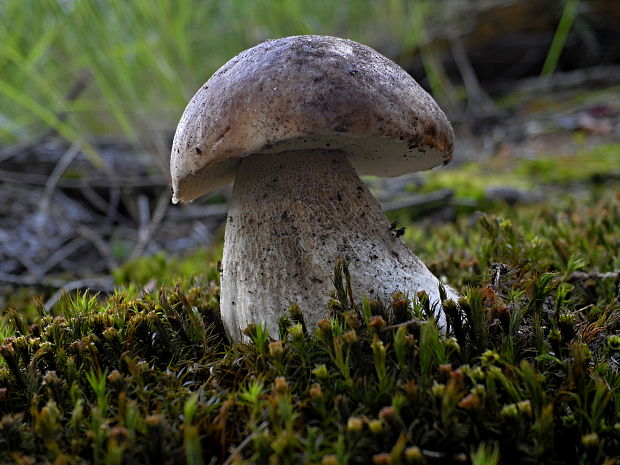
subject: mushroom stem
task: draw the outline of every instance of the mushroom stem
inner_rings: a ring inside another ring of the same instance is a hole
[[[390,303],[393,292],[401,291],[412,295],[421,290],[426,291],[432,303],[439,301],[438,280],[392,231],[378,203],[352,168],[343,152],[326,150],[299,150],[273,154],[257,154],[243,159],[237,173],[226,227],[221,290],[221,312],[225,328],[233,340],[240,340],[244,329],[251,323],[263,323],[272,337],[277,337],[278,320],[292,303],[299,304],[309,329],[328,314],[327,302],[333,289],[332,276],[336,260],[342,256],[348,261],[353,293]],[[457,297],[449,288],[449,297]]]

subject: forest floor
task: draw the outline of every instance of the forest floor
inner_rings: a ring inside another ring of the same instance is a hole
[[[109,293],[118,282],[119,270],[143,256],[184,256],[200,249],[208,249],[217,256],[231,188],[220,191],[189,205],[171,206],[166,176],[150,165],[151,159],[119,144],[102,145],[99,150],[108,168],[105,172],[94,168],[82,154],[52,137],[27,146],[9,147],[0,151],[0,276],[0,306],[6,306],[40,293],[50,306],[65,291],[88,288]],[[457,134],[454,159],[446,168],[395,178],[366,180],[383,207],[406,226],[421,221],[452,221],[460,214],[487,209],[501,199],[509,205],[547,200],[550,191],[578,194],[594,183],[605,181],[615,185],[620,177],[620,83],[611,67],[560,74],[548,81],[533,79],[521,81],[514,90],[481,111],[469,108],[452,118]]]
[[[229,344],[218,317],[218,270],[228,190],[189,206],[171,206],[165,180],[123,147],[112,145],[102,150],[115,174],[96,172],[79,153],[52,140],[0,152],[0,308],[0,462],[21,464],[222,463],[343,463],[618,464],[620,437],[620,83],[600,84],[536,88],[531,81],[497,104],[497,112],[456,117],[457,148],[451,167],[393,179],[367,179],[391,220],[406,228],[403,238],[436,274],[460,290],[462,299],[444,304],[450,327],[438,329],[424,295],[397,295],[392,302],[375,303],[348,294],[343,263],[334,275],[335,290],[324,320],[312,335],[294,305],[280,327],[281,342],[270,340],[262,327],[248,328],[248,343]]]

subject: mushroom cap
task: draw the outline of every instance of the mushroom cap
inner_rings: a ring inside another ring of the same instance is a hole
[[[218,70],[195,94],[183,113],[174,138],[170,161],[173,192],[173,201],[190,201],[232,181],[242,158],[258,152],[270,153],[322,148],[344,151],[359,174],[394,176],[430,168],[450,161],[453,147],[453,131],[444,113],[430,95],[403,69],[371,48],[350,40],[326,36],[305,35],[266,41],[237,55]]]

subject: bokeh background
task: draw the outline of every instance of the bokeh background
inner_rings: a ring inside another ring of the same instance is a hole
[[[565,196],[580,196],[600,188],[618,192],[620,169],[620,2],[612,0],[310,0],[0,0],[0,305],[6,306],[35,292],[44,295],[44,306],[52,306],[61,292],[84,288],[110,290],[117,284],[130,282],[151,288],[165,275],[191,275],[207,257],[217,256],[229,190],[223,190],[188,206],[170,206],[168,185],[168,155],[175,126],[188,100],[209,76],[235,54],[266,39],[301,34],[326,34],[349,38],[367,44],[400,64],[436,98],[458,132],[454,163],[444,170],[387,180],[367,179],[391,217],[405,225],[451,221],[479,210],[493,210]]]

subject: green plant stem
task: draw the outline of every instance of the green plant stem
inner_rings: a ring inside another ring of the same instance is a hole
[[[556,30],[546,58],[541,72],[541,76],[546,77],[552,75],[556,69],[570,31],[574,22],[577,13],[580,0],[566,0],[564,7],[563,12]]]

